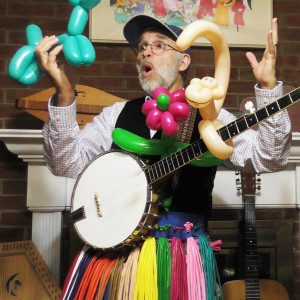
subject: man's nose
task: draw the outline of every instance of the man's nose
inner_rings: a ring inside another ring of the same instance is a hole
[[[148,56],[152,54],[152,49],[151,45],[147,45],[145,48],[145,50],[143,52],[143,56]]]

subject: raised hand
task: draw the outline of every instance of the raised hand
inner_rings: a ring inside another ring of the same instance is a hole
[[[263,89],[273,89],[277,85],[276,72],[276,59],[277,55],[278,33],[277,18],[273,18],[271,23],[271,27],[267,34],[267,45],[262,58],[259,63],[255,55],[251,52],[246,52],[246,56],[252,67],[255,78]]]

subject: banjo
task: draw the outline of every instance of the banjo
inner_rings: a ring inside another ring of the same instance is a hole
[[[95,248],[104,249],[116,249],[126,246],[133,246],[138,242],[144,240],[147,234],[151,230],[159,211],[160,203],[158,196],[154,191],[154,187],[172,173],[209,151],[201,138],[186,147],[168,156],[149,166],[136,156],[121,150],[105,152],[94,159],[87,165],[76,180],[71,199],[71,211],[70,218],[80,238],[87,244]],[[294,90],[275,101],[251,114],[245,115],[224,126],[217,131],[223,141],[227,141],[295,103],[300,99],[300,87]]]

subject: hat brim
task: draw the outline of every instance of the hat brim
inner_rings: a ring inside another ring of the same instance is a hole
[[[178,35],[173,31],[165,24],[154,18],[150,16],[144,15],[137,15],[128,21],[124,27],[123,32],[124,36],[129,43],[135,48],[137,48],[141,34],[147,29],[152,27],[161,30],[166,31],[175,41],[178,37]]]

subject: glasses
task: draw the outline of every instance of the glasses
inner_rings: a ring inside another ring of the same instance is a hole
[[[168,44],[161,41],[156,41],[151,44],[142,44],[138,45],[138,48],[134,48],[134,50],[137,55],[141,55],[143,52],[147,50],[148,46],[150,46],[152,53],[156,55],[160,55],[164,52],[168,50],[174,50],[180,53],[182,53],[181,51],[175,48]],[[168,47],[171,49],[166,49],[166,47]]]

